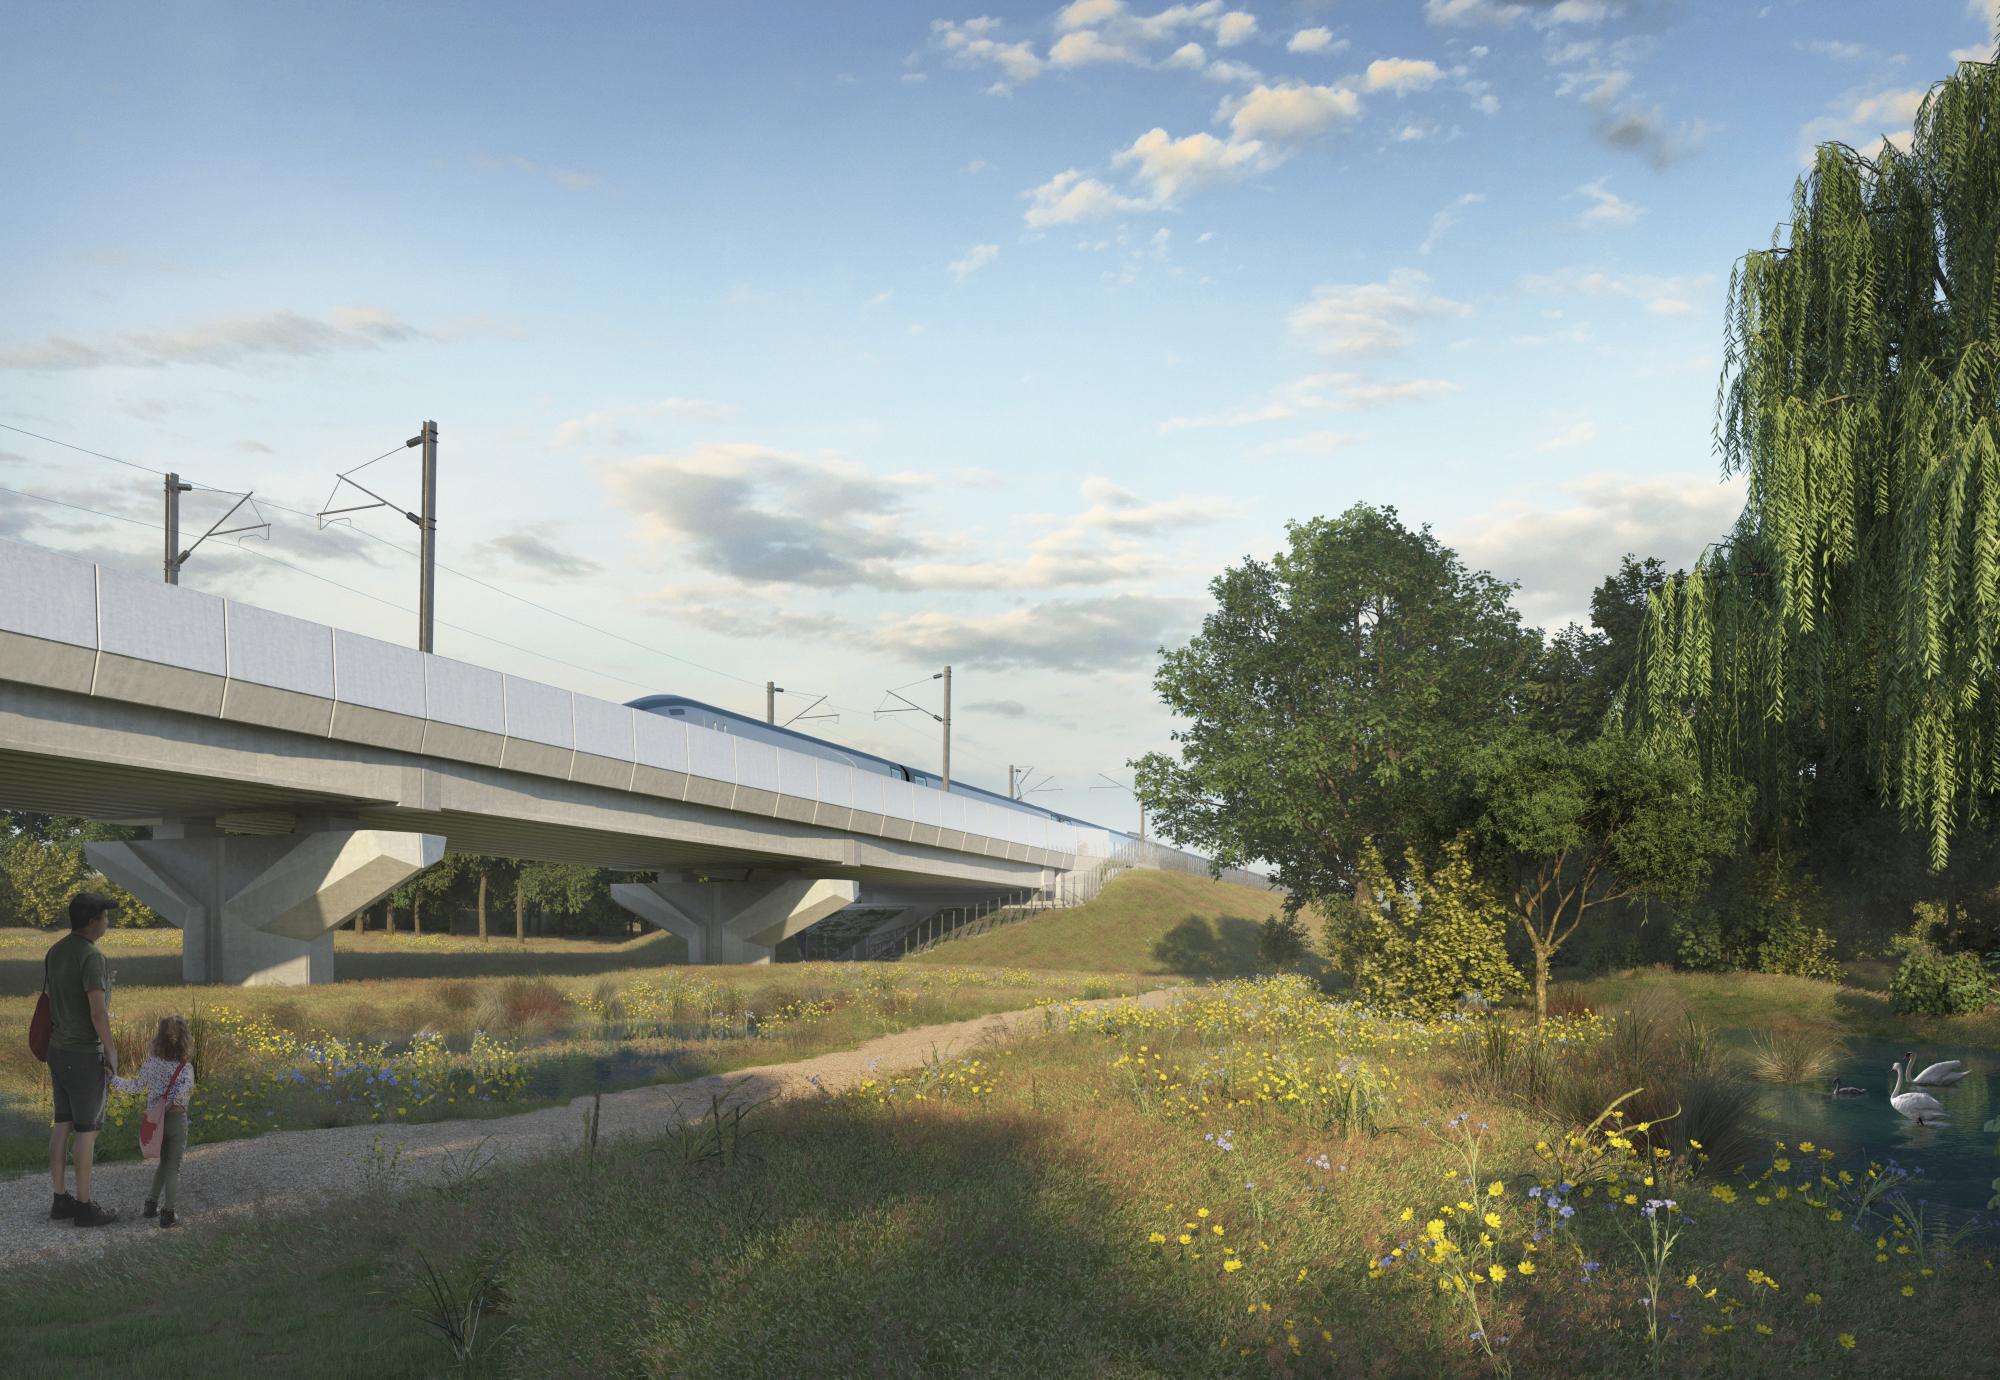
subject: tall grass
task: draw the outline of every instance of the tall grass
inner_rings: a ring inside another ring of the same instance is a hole
[[[1760,1033],[1753,1037],[1748,1066],[1752,1075],[1761,1081],[1785,1084],[1812,1084],[1824,1082],[1833,1075],[1846,1051],[1844,1042],[1816,1032],[1796,1027],[1782,1027],[1767,1033]]]
[[[1715,1165],[1726,1169],[1744,1161],[1760,1144],[1753,1120],[1758,1096],[1709,1027],[1666,1002],[1644,995],[1618,1016],[1608,1037],[1595,1042],[1561,1042],[1498,1018],[1482,1024],[1468,1051],[1474,1081],[1487,1092],[1516,1102],[1567,1127],[1587,1126],[1622,1095],[1639,1090],[1620,1105],[1627,1123],[1652,1123],[1651,1143],[1683,1155],[1698,1149]]]

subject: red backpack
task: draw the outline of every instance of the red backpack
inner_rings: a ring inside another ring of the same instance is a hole
[[[29,1031],[29,1047],[36,1059],[46,1063],[52,1035],[53,1021],[48,988],[48,964],[45,956],[45,978],[44,987],[32,1014]]]

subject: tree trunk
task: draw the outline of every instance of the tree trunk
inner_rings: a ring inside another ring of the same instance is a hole
[[[413,896],[411,911],[412,921],[412,933],[416,935],[422,935],[421,916],[421,892]]]
[[[1543,1023],[1546,1018],[1549,969],[1549,953],[1538,944],[1534,946],[1536,1016],[1537,1024]]]
[[[479,875],[477,901],[478,937],[483,942],[488,939],[488,913],[487,909],[488,881],[486,873],[482,870]]]
[[[517,942],[525,942],[525,898],[524,893],[517,889],[515,897],[515,933]]]

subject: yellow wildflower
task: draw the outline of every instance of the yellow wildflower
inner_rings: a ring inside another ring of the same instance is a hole
[[[1495,1283],[1501,1282],[1506,1276],[1505,1268],[1496,1263],[1488,1266],[1488,1273],[1491,1280]],[[1910,1292],[1906,1285],[1906,1293]]]
[[[1497,1197],[1502,1196],[1505,1187],[1501,1181],[1495,1180],[1488,1185],[1487,1192],[1490,1197]]]
[[[1843,1332],[1838,1335],[1838,1343],[1843,1349],[1852,1350],[1856,1345],[1856,1339],[1852,1333]]]
[[[1518,1263],[1517,1268],[1518,1273],[1524,1276],[1532,1275],[1535,1271],[1535,1267],[1531,1262],[1524,1259]]]
[[[1240,1259],[1234,1258],[1224,1261],[1223,1268],[1225,1272],[1233,1273],[1243,1268],[1243,1263]]]

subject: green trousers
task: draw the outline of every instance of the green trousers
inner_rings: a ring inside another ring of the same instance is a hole
[[[149,1196],[162,1210],[174,1210],[181,1162],[185,1151],[188,1132],[186,1110],[179,1107],[168,1107],[165,1112],[160,1155]]]

